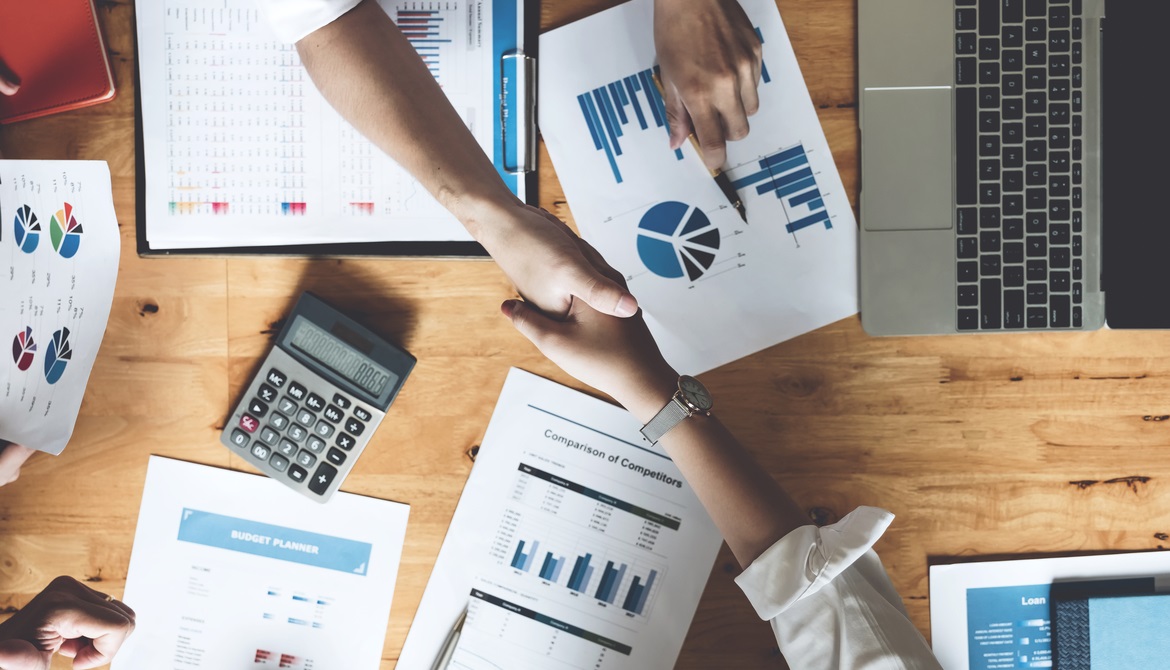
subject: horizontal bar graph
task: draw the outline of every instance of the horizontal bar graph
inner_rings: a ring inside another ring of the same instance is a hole
[[[664,101],[653,79],[657,71],[656,66],[580,94],[577,98],[587,128],[596,150],[604,151],[617,183],[622,183],[623,179],[617,160],[623,153],[621,141],[627,130],[647,130],[652,127],[664,129],[669,137],[669,132]],[[683,154],[681,150],[674,150],[676,160],[683,160]]]
[[[786,229],[790,234],[821,223],[827,230],[832,228],[831,216],[826,208],[823,196],[816,182],[816,174],[810,164],[803,143],[764,157],[757,162],[759,170],[734,178],[732,185],[737,191],[752,188],[756,195],[764,196],[770,194],[781,200],[788,218]]]
[[[442,85],[443,81],[442,73],[443,59],[441,48],[453,43],[449,35],[453,27],[446,25],[447,18],[437,9],[408,9],[399,7],[396,12],[395,23],[423,61],[431,75]]]

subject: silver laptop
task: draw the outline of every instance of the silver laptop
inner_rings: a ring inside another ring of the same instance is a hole
[[[861,135],[861,315],[865,331],[877,335],[1036,330],[1083,330],[1110,327],[1167,327],[1170,310],[1150,308],[1170,290],[1170,226],[1166,225],[1165,195],[1170,189],[1166,109],[1145,96],[1162,85],[1170,3],[1157,0],[1109,0],[1090,0],[859,0],[859,72]]]

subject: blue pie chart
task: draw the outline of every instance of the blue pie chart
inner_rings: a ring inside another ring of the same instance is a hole
[[[68,364],[72,357],[72,350],[69,338],[70,334],[68,328],[62,328],[54,333],[47,347],[44,363],[44,370],[46,381],[50,384],[54,384],[62,377]]]
[[[638,225],[637,248],[640,259],[649,271],[664,278],[686,278],[693,281],[703,276],[713,266],[721,240],[719,231],[702,210],[682,202],[668,201],[652,206],[642,217]]]
[[[24,254],[32,253],[38,247],[41,228],[40,224],[35,214],[28,205],[22,205],[16,212],[14,223],[15,234],[14,239],[17,246]]]

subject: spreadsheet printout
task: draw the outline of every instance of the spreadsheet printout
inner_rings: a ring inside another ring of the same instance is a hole
[[[294,45],[278,41],[251,0],[163,0],[138,7],[138,29],[145,161],[147,238],[154,249],[168,249],[390,241],[470,241],[468,233],[418,182],[337,114],[319,93],[301,63]],[[504,43],[518,39],[517,0],[382,0],[381,6],[403,31],[480,145],[492,156],[499,129],[494,34]],[[505,29],[494,31],[493,12],[499,10]],[[509,185],[522,191],[523,183],[512,177]]]

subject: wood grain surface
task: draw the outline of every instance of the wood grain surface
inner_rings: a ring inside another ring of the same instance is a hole
[[[61,457],[34,456],[18,482],[0,489],[0,613],[20,608],[56,574],[71,574],[117,596],[124,587],[148,454],[156,454],[223,467],[251,470],[217,442],[225,415],[271,342],[276,326],[301,290],[311,289],[415,354],[418,366],[346,484],[346,490],[411,504],[411,517],[383,654],[383,668],[394,667],[456,503],[509,365],[581,388],[539,355],[497,311],[513,289],[492,262],[478,261],[235,258],[141,259],[135,252],[134,7],[128,0],[99,0],[99,12],[115,67],[119,96],[109,104],[0,128],[0,150],[9,158],[98,159],[109,161],[123,243],[120,276],[109,326],[72,442]],[[928,565],[958,557],[1162,548],[1170,530],[1170,360],[1164,355],[1170,336],[1160,332],[1111,332],[874,339],[850,318],[703,375],[719,402],[719,414],[816,520],[835,520],[860,504],[882,506],[898,517],[877,548],[918,627],[929,636]],[[853,0],[782,0],[778,3],[852,203],[858,190],[855,5]],[[678,668],[756,668],[783,665],[773,638],[732,581],[738,570],[725,547],[713,569]],[[541,24],[550,29],[614,4],[596,0],[545,0]],[[541,154],[541,205],[567,219],[572,218],[546,153]]]

